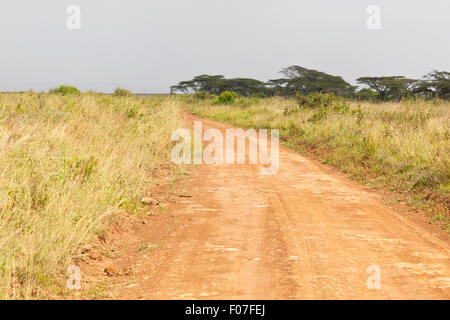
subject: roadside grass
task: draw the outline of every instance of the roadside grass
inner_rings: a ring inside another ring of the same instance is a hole
[[[109,96],[92,93],[82,94],[48,94],[28,92],[24,93],[0,93],[0,299],[43,299],[57,297],[65,292],[66,271],[73,258],[80,254],[81,247],[95,234],[102,232],[101,225],[120,213],[133,214],[141,208],[140,197],[145,194],[161,168],[167,168],[172,146],[171,133],[183,125],[178,115],[179,100],[171,98],[140,98],[132,96]]]
[[[281,142],[288,147],[301,153],[313,155],[324,163],[332,166],[350,175],[357,180],[378,187],[387,187],[403,196],[413,209],[422,209],[428,211],[432,221],[440,224],[443,229],[450,230],[449,210],[450,206],[450,102],[421,100],[383,103],[379,104],[366,102],[338,101],[331,107],[309,107],[294,99],[275,98],[263,99],[240,98],[234,105],[215,105],[214,98],[200,100],[188,95],[183,100],[183,107],[197,115],[241,127],[254,128],[279,128]]]

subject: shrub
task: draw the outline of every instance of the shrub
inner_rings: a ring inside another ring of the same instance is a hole
[[[220,104],[234,104],[237,96],[235,92],[229,91],[224,91],[219,95],[217,103]]]
[[[335,103],[342,100],[334,94],[332,93],[312,93],[308,95],[303,95],[297,94],[296,98],[299,106],[301,107],[314,108],[319,108],[323,107],[326,108]]]
[[[307,121],[312,122],[317,122],[322,120],[326,118],[330,112],[334,113],[343,114],[350,112],[350,106],[348,102],[345,98],[339,97],[332,93],[313,93],[308,95],[297,95],[297,99],[298,107],[292,109],[286,108],[284,109],[283,114],[284,116],[288,116],[301,110],[301,108],[320,109]]]
[[[263,99],[268,97],[268,95],[264,93],[254,93],[247,96],[250,98],[259,98]]]
[[[364,101],[368,101],[375,102],[379,100],[379,94],[375,91],[368,88],[364,88],[354,94],[358,100]]]
[[[205,100],[211,97],[211,94],[209,92],[205,91],[199,91],[195,93],[194,94],[194,98],[202,100]]]
[[[323,107],[318,110],[318,111],[314,113],[312,117],[308,119],[308,123],[309,122],[315,123],[320,121],[324,119],[328,116],[329,111],[330,110],[324,107]]]
[[[58,88],[54,88],[48,91],[52,94],[71,95],[76,94],[80,94],[80,90],[73,86],[64,85],[60,85]]]
[[[114,92],[114,94],[113,95],[117,97],[128,97],[132,96],[132,95],[131,91],[130,91],[126,89],[121,88],[117,88]]]

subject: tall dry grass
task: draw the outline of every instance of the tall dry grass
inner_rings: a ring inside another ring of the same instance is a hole
[[[170,140],[172,131],[182,125],[177,115],[179,103],[174,99],[122,97],[117,97],[94,94],[70,95],[30,93],[0,95],[0,299],[23,298],[44,298],[64,291],[64,273],[73,255],[78,253],[81,245],[97,232],[104,220],[119,212],[133,212],[139,209],[138,200],[146,191],[152,177],[169,158],[172,144]]]
[[[248,99],[242,98],[234,105],[221,106],[213,105],[213,100],[193,100],[193,97],[184,97],[184,103],[186,108],[202,116],[244,127],[263,128],[279,128],[281,138],[284,144],[300,152],[312,153],[323,161],[351,175],[361,181],[378,186],[387,186],[408,196],[408,200],[415,209],[422,208],[431,211],[433,221],[440,221],[443,228],[450,229],[448,215],[450,203],[450,102],[421,100],[379,104],[369,103],[345,102],[334,109],[300,107],[295,99],[272,98],[268,99]]]

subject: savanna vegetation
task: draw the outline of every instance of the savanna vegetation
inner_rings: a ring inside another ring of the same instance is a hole
[[[450,230],[449,214],[450,204],[450,102],[439,99],[405,99],[401,101],[379,103],[356,101],[338,96],[332,93],[314,93],[307,95],[299,95],[295,98],[274,97],[265,99],[240,97],[236,98],[234,103],[219,105],[215,96],[199,99],[195,96],[187,95],[183,98],[185,108],[203,117],[229,123],[236,126],[251,128],[276,128],[280,130],[281,141],[287,146],[304,154],[311,155],[365,183],[378,187],[387,187],[401,195],[400,199],[407,200],[413,209],[421,208],[428,211],[433,222],[441,223],[442,228]]]
[[[179,109],[184,108],[202,116],[243,127],[279,129],[282,143],[293,149],[316,157],[361,181],[379,187],[388,187],[401,194],[413,207],[429,210],[432,221],[449,230],[450,190],[450,73],[433,71],[421,80],[407,79],[403,77],[363,77],[356,80],[367,87],[359,90],[339,77],[293,65],[280,71],[284,77],[266,82],[245,78],[226,79],[222,76],[201,75],[172,87],[170,91],[185,93],[177,96],[136,97],[129,90],[118,88],[111,96],[92,92],[82,93],[75,87],[63,85],[46,93],[0,93],[0,282],[0,299],[57,297],[66,293],[66,269],[93,235],[102,233],[102,224],[122,213],[136,213],[140,207],[139,200],[162,169],[172,172],[168,165],[172,144],[171,133],[184,125],[178,116]]]
[[[357,79],[358,84],[366,86],[358,91],[356,86],[352,86],[341,77],[295,65],[282,69],[280,72],[283,77],[265,82],[248,78],[237,78],[227,79],[221,75],[199,75],[188,81],[182,81],[171,87],[171,93],[197,93],[201,92],[218,95],[226,91],[232,91],[242,96],[253,97],[270,97],[275,96],[294,97],[298,94],[306,95],[312,93],[330,93],[360,101],[398,101],[404,98],[414,98],[431,99],[438,98],[450,101],[450,72],[440,71],[432,71],[421,79],[409,79],[402,76],[370,77],[361,77]]]
[[[123,89],[110,96],[92,93],[81,94],[75,87],[62,86],[49,93],[0,93],[0,299],[56,297],[65,293],[66,269],[92,235],[102,233],[102,224],[109,219],[122,213],[135,213],[140,209],[139,198],[147,193],[149,184],[158,177],[163,167],[169,175],[172,169],[166,167],[170,156],[172,131],[183,126],[178,117],[179,102],[172,98],[136,98]]]

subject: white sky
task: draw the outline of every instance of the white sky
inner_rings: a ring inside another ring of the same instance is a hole
[[[199,74],[222,74],[228,77],[250,77],[263,80],[279,77],[278,71],[284,67],[295,64],[340,76],[352,83],[361,76],[402,75],[409,77],[420,77],[433,69],[450,71],[450,0],[209,0],[0,0],[0,91],[25,90],[46,90],[62,83],[74,85],[83,90],[111,91],[120,85],[135,92],[158,93],[168,92],[171,85]],[[73,4],[81,7],[81,30],[69,31],[66,26],[67,7]],[[370,30],[366,28],[367,7],[373,4],[381,6],[381,30]]]

